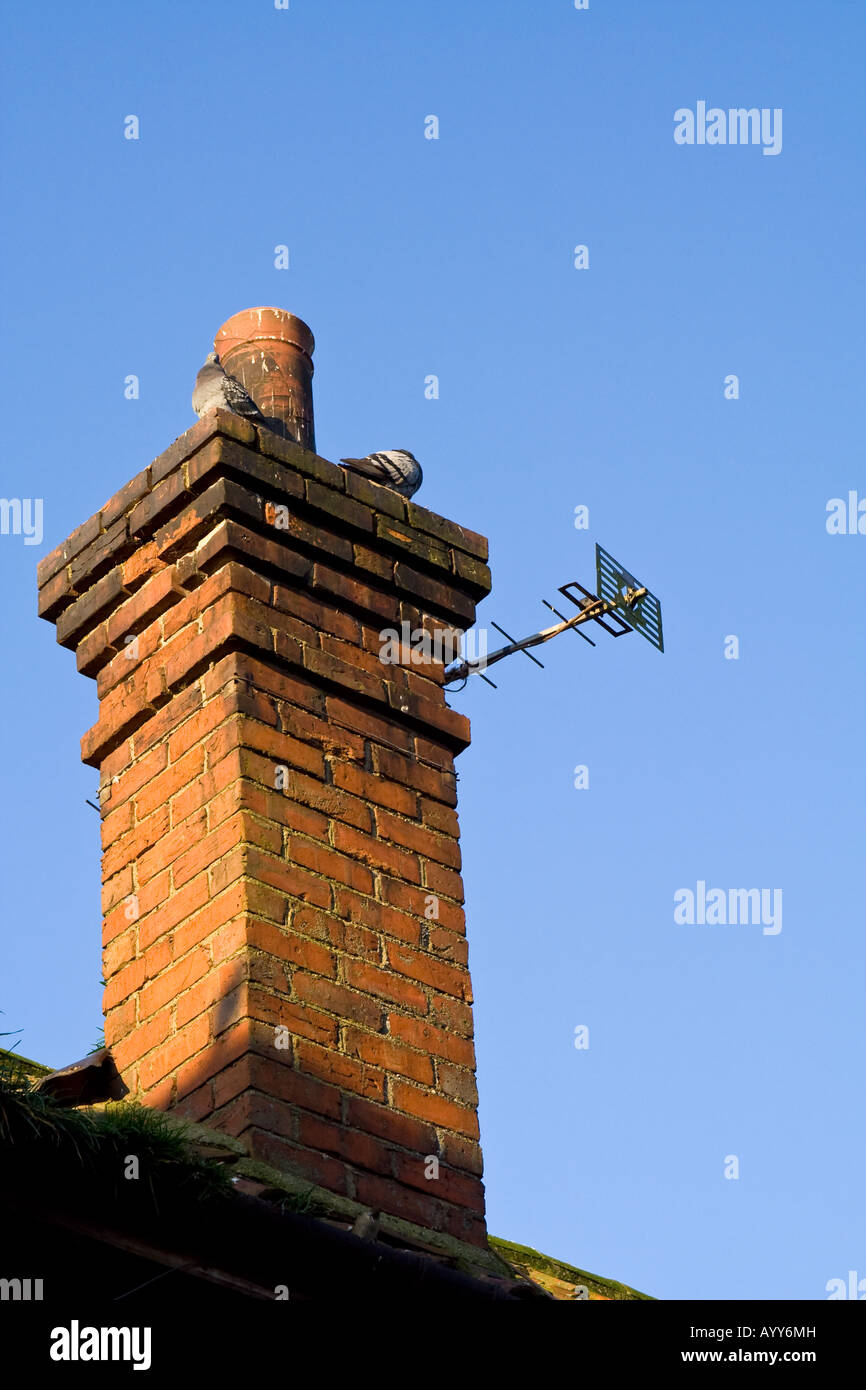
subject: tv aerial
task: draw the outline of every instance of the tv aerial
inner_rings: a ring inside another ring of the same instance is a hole
[[[559,592],[579,609],[570,619],[547,601],[541,601],[561,622],[516,641],[495,622],[490,625],[508,639],[508,644],[480,658],[469,660],[457,659],[445,669],[445,684],[477,674],[494,688],[498,688],[483,672],[493,664],[518,651],[543,669],[543,665],[528,649],[546,642],[566,631],[572,630],[592,646],[597,645],[581,628],[592,621],[615,638],[633,631],[638,632],[660,652],[664,652],[660,600],[600,546],[596,544],[596,593],[592,593],[575,580],[561,586]]]

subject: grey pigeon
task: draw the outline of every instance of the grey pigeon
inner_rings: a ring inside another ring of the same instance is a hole
[[[407,450],[389,450],[373,453],[363,458],[345,458],[340,460],[348,469],[394,490],[406,498],[410,498],[417,492],[423,480],[422,468],[411,452]]]
[[[266,423],[263,415],[240,381],[225,371],[216,352],[208,354],[205,365],[198,372],[191,403],[199,418],[218,408],[224,409],[262,425]]]

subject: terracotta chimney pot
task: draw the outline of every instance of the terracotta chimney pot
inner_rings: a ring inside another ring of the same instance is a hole
[[[312,390],[314,335],[305,323],[287,311],[270,307],[258,307],[241,311],[226,321],[216,334],[214,346],[226,371],[238,378],[253,398],[274,431],[315,453],[315,444]]]

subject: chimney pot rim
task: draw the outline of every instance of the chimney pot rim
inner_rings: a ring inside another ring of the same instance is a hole
[[[315,340],[312,330],[303,320],[289,311],[272,306],[256,306],[238,312],[225,321],[215,335],[214,346],[217,351],[231,351],[244,344],[259,341],[280,341],[288,343],[299,349],[311,359],[315,348]]]

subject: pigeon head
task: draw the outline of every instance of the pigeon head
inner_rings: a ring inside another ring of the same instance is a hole
[[[219,366],[220,362],[219,356],[216,352],[212,352],[207,355],[206,361]]]

